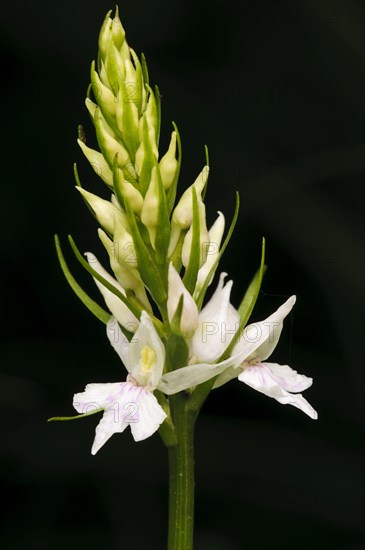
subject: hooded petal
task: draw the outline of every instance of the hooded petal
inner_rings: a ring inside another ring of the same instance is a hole
[[[283,369],[276,369],[277,365],[264,363],[260,363],[244,369],[242,373],[238,376],[239,380],[256,390],[268,396],[273,398],[282,404],[291,404],[301,410],[313,419],[318,417],[317,413],[301,394],[292,394],[287,391],[284,386],[289,387],[304,388],[311,384],[310,379],[303,380],[304,377],[298,374],[287,366]],[[282,376],[285,371],[285,377]]]
[[[230,303],[230,295],[233,282],[229,281],[224,287],[224,279],[227,273],[222,273],[216,290],[211,299],[201,311],[199,315],[199,323],[192,340],[192,345],[191,354],[199,361],[212,363],[220,357],[231,341],[239,326],[239,317],[238,313]]]
[[[283,326],[283,322],[285,318],[290,312],[295,304],[296,296],[291,296],[279,309],[263,321],[251,324],[246,327],[234,349],[235,353],[242,351],[247,358],[254,353],[259,359],[262,362],[270,356],[278,343]]]
[[[103,297],[108,308],[121,325],[133,332],[135,330],[139,323],[137,319],[134,315],[123,302],[96,279],[94,277],[94,280]],[[94,270],[114,286],[118,290],[125,295],[125,291],[117,281],[104,269],[95,256],[95,255],[90,252],[86,252],[86,256],[89,264]]]
[[[128,345],[128,354],[124,360],[126,366],[134,380],[141,386],[145,386],[151,390],[155,389],[162,375],[165,361],[165,348],[150,318],[147,313],[143,311],[141,317],[139,328]]]

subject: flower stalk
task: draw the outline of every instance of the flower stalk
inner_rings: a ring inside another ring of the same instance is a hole
[[[168,530],[168,550],[192,550],[193,546],[194,511],[194,491],[195,487],[194,474],[194,433],[196,413],[190,410],[188,404],[189,396],[180,393],[170,397],[171,416],[175,427],[177,438],[177,444],[168,447],[169,476],[169,507]]]

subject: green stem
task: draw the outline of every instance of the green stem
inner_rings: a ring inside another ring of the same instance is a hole
[[[196,416],[195,412],[191,411],[188,406],[188,398],[186,394],[180,393],[170,397],[170,407],[178,444],[168,447],[169,461],[169,515],[168,538],[168,550],[193,550],[194,505],[194,427]]]

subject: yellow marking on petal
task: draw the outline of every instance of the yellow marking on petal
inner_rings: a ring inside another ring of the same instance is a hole
[[[144,346],[141,351],[139,365],[142,371],[142,372],[146,373],[150,371],[154,366],[155,364],[156,354],[154,350],[150,347],[148,346]]]
[[[242,363],[242,367],[244,368],[248,368],[260,362],[260,358],[255,354],[254,354],[249,357]]]

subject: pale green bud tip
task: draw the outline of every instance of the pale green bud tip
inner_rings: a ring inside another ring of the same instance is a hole
[[[171,136],[170,144],[167,152],[162,158],[159,164],[161,176],[164,188],[167,189],[171,186],[174,180],[177,171],[178,163],[176,157],[176,144],[177,136],[175,130]]]
[[[119,49],[122,47],[123,43],[125,40],[125,32],[120,20],[119,15],[119,10],[117,5],[116,8],[115,15],[112,21],[112,35],[115,46]]]
[[[113,184],[113,174],[103,156],[100,152],[94,150],[86,146],[82,140],[78,139],[77,141],[79,145],[85,156],[94,170],[97,174],[107,185],[112,186]]]
[[[192,297],[186,288],[178,273],[170,262],[168,276],[168,298],[167,305],[169,321],[172,322],[180,301],[181,296],[183,296],[183,307],[180,322],[180,333],[186,338],[191,338],[194,334],[199,322],[199,314],[198,309]]]
[[[192,202],[192,188],[194,187],[197,195],[197,199],[201,202],[201,195],[204,188],[207,182],[208,177],[209,173],[209,166],[206,165],[195,180],[194,184],[189,187],[183,194],[173,213],[172,221],[177,225],[183,229],[187,229],[191,226],[192,222],[193,213]]]
[[[114,216],[115,206],[108,201],[101,198],[94,194],[89,192],[78,186],[75,187],[80,193],[91,208],[94,213],[97,220],[109,233],[113,233],[114,221]]]
[[[159,196],[157,175],[156,168],[157,167],[153,167],[151,174],[151,181],[145,197],[142,209],[141,215],[141,219],[144,225],[148,228],[157,226],[158,222]]]
[[[209,234],[206,225],[206,219],[205,206],[203,202],[200,200],[198,204],[199,208],[199,216],[200,234],[199,238],[200,242],[199,251],[199,268],[203,265],[206,260],[207,256],[207,252],[209,248],[210,240]],[[188,266],[190,260],[192,243],[192,226],[191,226],[185,237],[181,256],[184,267]]]

